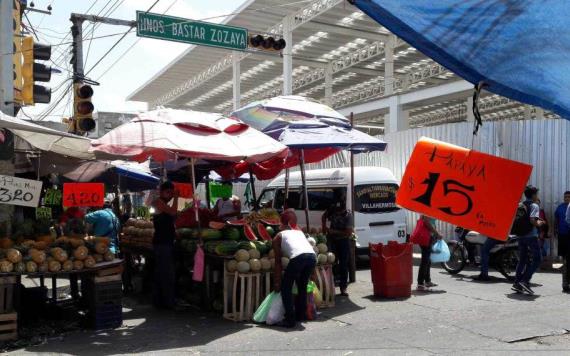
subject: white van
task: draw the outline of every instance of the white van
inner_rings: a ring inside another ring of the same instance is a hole
[[[355,185],[354,189],[355,203],[355,231],[358,237],[357,244],[358,252],[362,254],[368,254],[368,243],[386,243],[391,240],[401,242],[406,242],[406,221],[405,211],[396,206],[395,201],[398,183],[391,171],[385,168],[375,167],[356,167],[355,172]],[[353,194],[350,190],[350,168],[340,168],[336,169],[310,170],[306,171],[306,178],[309,201],[309,220],[311,228],[321,228],[321,218],[326,209],[333,204],[335,195],[342,192],[346,193],[347,209],[351,210],[350,204]],[[274,179],[262,192],[259,201],[260,207],[272,207],[280,211],[283,207],[285,182],[285,174]],[[299,224],[304,227],[306,220],[304,210],[302,184],[300,172],[291,172],[289,183],[289,206],[296,210]]]

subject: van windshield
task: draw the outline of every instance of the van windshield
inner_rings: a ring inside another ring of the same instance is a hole
[[[355,209],[356,212],[365,213],[380,213],[396,211],[400,209],[396,205],[396,193],[398,189],[398,184],[382,183],[380,184],[357,185],[354,189]]]

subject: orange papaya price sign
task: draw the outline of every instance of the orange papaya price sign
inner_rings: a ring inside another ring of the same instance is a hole
[[[185,198],[189,199],[193,197],[193,187],[191,183],[182,183],[174,182],[175,191],[177,191],[180,198]]]
[[[64,207],[102,207],[104,204],[104,183],[64,183],[63,190],[63,197],[62,201]]]
[[[465,228],[475,231],[498,240],[507,240],[517,207],[532,170],[532,166],[527,164],[494,156],[424,137],[417,142],[408,163],[397,194],[396,203],[405,208]]]

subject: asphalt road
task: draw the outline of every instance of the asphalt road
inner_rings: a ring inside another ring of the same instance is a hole
[[[45,344],[13,352],[14,354],[41,353],[88,355],[106,355],[130,353],[208,354],[265,355],[508,355],[530,354],[570,355],[570,295],[561,293],[561,279],[558,273],[538,273],[535,277],[537,295],[533,297],[514,294],[510,289],[510,284],[496,274],[493,282],[484,284],[472,281],[469,277],[476,275],[477,271],[469,271],[457,276],[451,276],[439,268],[432,271],[432,280],[441,285],[435,293],[413,293],[411,298],[400,300],[389,300],[373,298],[369,270],[358,271],[358,282],[350,286],[350,298],[337,298],[337,305],[334,309],[323,310],[318,321],[309,322],[293,330],[229,322],[215,315],[195,312],[158,312],[147,306],[138,306],[133,309],[126,308],[124,313],[125,325],[120,329],[102,332],[81,331],[48,340]]]

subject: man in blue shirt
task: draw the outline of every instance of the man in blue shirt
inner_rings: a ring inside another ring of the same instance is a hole
[[[564,292],[570,292],[570,269],[568,265],[570,261],[570,225],[567,221],[567,211],[569,210],[570,196],[570,191],[566,191],[564,194],[564,202],[558,206],[555,212],[555,230],[558,240],[558,255],[563,258],[562,276],[562,287]]]
[[[101,237],[108,237],[110,240],[110,251],[116,255],[118,252],[118,236],[120,228],[120,223],[112,209],[110,202],[105,202],[103,209],[92,212],[86,215],[84,219],[86,223],[91,225],[91,230],[94,236]]]

